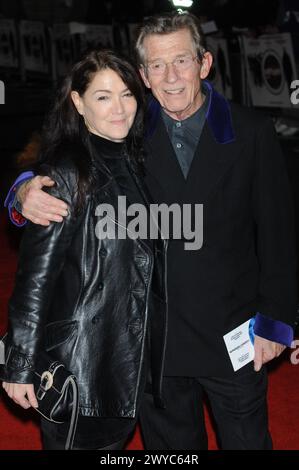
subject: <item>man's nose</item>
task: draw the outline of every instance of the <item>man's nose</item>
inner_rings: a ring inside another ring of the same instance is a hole
[[[178,78],[178,74],[176,70],[174,65],[171,62],[166,64],[165,76],[165,80],[168,82],[175,82]]]

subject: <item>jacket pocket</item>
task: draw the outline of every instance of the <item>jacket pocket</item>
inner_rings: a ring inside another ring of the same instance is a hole
[[[64,344],[64,343],[68,342],[72,340],[77,336],[78,326],[78,321],[74,320],[61,320],[59,321],[52,322],[46,325],[45,330],[45,347],[46,351],[49,351]]]

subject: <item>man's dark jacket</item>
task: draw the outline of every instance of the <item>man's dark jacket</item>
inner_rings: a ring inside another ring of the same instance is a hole
[[[293,327],[297,303],[296,262],[293,215],[288,180],[282,155],[271,122],[254,111],[228,102],[208,84],[210,95],[205,124],[188,176],[185,181],[163,121],[159,103],[153,99],[149,102],[148,134],[146,144],[148,153],[146,181],[155,203],[203,204],[203,246],[198,251],[185,251],[183,241],[173,240],[168,243],[168,301],[169,305],[167,343],[164,371],[165,375],[197,376],[204,375],[222,376],[232,374],[233,370],[222,336],[256,314],[255,333],[265,338],[290,345]]]

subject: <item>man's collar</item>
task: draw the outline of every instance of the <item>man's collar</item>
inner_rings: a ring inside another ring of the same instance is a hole
[[[206,80],[202,83],[209,91],[208,96],[209,102],[207,106],[206,118],[210,129],[217,143],[224,144],[232,142],[235,140],[235,135],[232,123],[231,111],[229,102],[215,90],[211,83]],[[161,107],[158,101],[152,96],[149,101],[147,113],[148,121],[147,120],[146,138],[151,138],[156,128],[160,114]]]

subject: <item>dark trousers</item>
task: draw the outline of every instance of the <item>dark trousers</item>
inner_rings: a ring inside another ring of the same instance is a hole
[[[267,374],[264,367],[260,372],[251,371],[231,378],[201,377],[192,378],[180,377],[164,377],[163,388],[163,393],[166,405],[164,410],[155,408],[151,394],[145,393],[143,398],[139,416],[145,447],[149,450],[207,450],[207,435],[204,422],[203,403],[203,391],[207,394],[216,424],[219,441],[222,449],[245,450],[272,449],[272,441],[268,429],[267,403],[266,399],[267,389]]]

